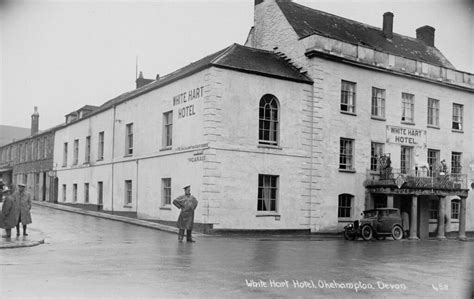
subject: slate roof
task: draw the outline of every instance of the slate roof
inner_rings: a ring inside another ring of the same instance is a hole
[[[131,91],[123,94],[105,103],[96,110],[87,116],[89,116],[109,108],[114,105],[155,89],[171,83],[182,78],[186,77],[212,66],[265,76],[303,83],[312,84],[313,82],[309,77],[302,73],[294,66],[283,58],[273,52],[244,46],[237,44],[233,45],[214,53],[186,66],[160,78],[158,80]]]
[[[277,0],[278,5],[288,21],[295,31],[299,38],[304,38],[314,34],[336,39],[348,43],[361,45],[394,55],[425,62],[438,66],[454,69],[454,67],[443,55],[439,50],[434,47],[427,46],[424,42],[414,38],[394,33],[391,40],[385,38],[382,29],[321,11],[307,7],[301,5],[287,0]]]

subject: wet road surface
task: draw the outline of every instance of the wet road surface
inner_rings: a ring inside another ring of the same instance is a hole
[[[337,238],[322,239],[318,238],[264,237],[258,238],[205,236],[197,238],[197,243],[178,243],[175,234],[113,221],[36,206],[32,210],[34,222],[29,229],[44,233],[45,243],[35,247],[0,250],[0,298],[89,298],[93,297],[110,298],[223,298],[297,298],[398,298],[402,297],[419,298],[470,298],[472,294],[474,242],[444,241],[347,241]]]

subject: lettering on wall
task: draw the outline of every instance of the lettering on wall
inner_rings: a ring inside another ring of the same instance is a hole
[[[172,100],[173,102],[173,106],[178,106],[177,110],[178,120],[183,118],[192,116],[196,114],[194,107],[194,103],[193,101],[201,98],[205,95],[203,94],[204,90],[204,86],[199,86],[201,87],[194,88],[186,92],[179,93],[178,95],[174,96]]]
[[[386,139],[387,143],[394,143],[403,145],[407,146],[420,147],[426,147],[427,134],[427,130],[421,130],[413,128],[400,127],[394,126],[386,126]]]

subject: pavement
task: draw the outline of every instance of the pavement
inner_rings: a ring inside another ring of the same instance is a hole
[[[33,204],[40,206],[51,208],[64,211],[117,221],[158,230],[178,234],[178,228],[145,220],[110,214],[94,211],[86,210],[69,206],[47,202],[33,201]],[[43,232],[28,228],[28,236],[15,236],[15,229],[12,229],[12,238],[0,238],[0,249],[7,249],[23,247],[30,247],[39,245],[44,243],[44,237]],[[264,241],[267,240],[278,240],[282,241],[295,240],[321,241],[331,239],[342,239],[342,236],[338,234],[328,234],[316,235],[312,234],[308,235],[295,235],[291,236],[287,235],[259,234],[255,235],[249,234],[238,236],[241,238],[253,238],[257,237]],[[209,236],[198,232],[193,232],[193,235],[198,237]],[[474,240],[470,235],[466,241],[474,241]],[[214,237],[221,237],[218,235],[211,235]],[[456,239],[455,237],[446,239]],[[4,230],[2,230],[2,235],[4,234]]]

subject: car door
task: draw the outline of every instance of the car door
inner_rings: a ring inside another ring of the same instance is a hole
[[[390,220],[388,213],[388,211],[384,210],[383,211],[379,211],[378,215],[377,228],[377,233],[386,233],[391,231],[391,227]]]

